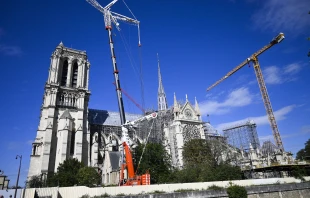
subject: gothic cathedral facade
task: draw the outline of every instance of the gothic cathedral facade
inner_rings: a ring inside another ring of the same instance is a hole
[[[102,183],[109,184],[118,184],[119,172],[122,163],[121,132],[119,112],[114,112],[103,110],[89,109],[88,106],[90,96],[89,85],[89,75],[90,63],[88,60],[86,52],[65,47],[61,42],[56,48],[51,57],[48,79],[45,85],[45,89],[39,124],[36,137],[32,145],[32,150],[28,175],[28,180],[31,176],[40,175],[46,175],[50,172],[56,172],[59,165],[65,160],[71,158],[75,158],[88,166],[96,168],[102,175]],[[146,142],[146,137],[150,136],[149,141],[158,142],[162,143],[166,148],[172,159],[172,164],[176,167],[182,168],[183,164],[182,152],[184,144],[191,139],[205,139],[205,124],[202,120],[197,100],[193,106],[186,97],[185,103],[178,102],[174,93],[174,104],[169,109],[162,81],[159,62],[158,60],[158,77],[159,81],[158,94],[158,110],[159,117],[155,128],[151,130],[151,134],[147,136],[148,130],[140,130],[135,134],[128,134],[133,142]],[[133,114],[125,113],[126,120],[132,121],[142,116],[138,114]]]
[[[41,111],[40,120],[35,140],[32,145],[32,151],[30,159],[30,164],[28,176],[43,174],[50,172],[56,172],[59,164],[70,157],[75,158],[87,164],[88,154],[87,142],[89,141],[87,134],[88,130],[87,115],[90,92],[88,88],[89,71],[90,65],[85,51],[82,51],[66,48],[61,42],[56,48],[51,57],[51,61],[49,70],[48,79],[45,85],[45,89]]]

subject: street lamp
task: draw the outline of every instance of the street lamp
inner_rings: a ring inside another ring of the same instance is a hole
[[[18,155],[17,154],[16,159],[20,158],[20,162],[19,167],[17,179],[15,189],[14,198],[16,198],[17,191],[19,179],[21,166],[22,156],[23,155]]]

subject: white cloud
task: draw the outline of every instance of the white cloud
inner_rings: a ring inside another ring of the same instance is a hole
[[[284,69],[284,73],[289,74],[294,74],[298,73],[301,69],[301,65],[297,63],[293,63],[289,65],[287,65]]]
[[[269,124],[268,116],[266,115],[262,115],[264,116],[251,117],[243,119],[236,121],[225,123],[220,124],[216,126],[217,131],[218,130],[222,130],[226,128],[238,125],[246,122],[249,120],[254,120],[254,122],[258,125],[264,125]],[[283,120],[286,119],[286,115],[292,111],[296,106],[297,105],[290,105],[285,107],[284,107],[274,112],[274,115],[277,121]]]
[[[296,75],[300,72],[302,68],[301,64],[297,63],[293,63],[281,68],[276,66],[272,66],[266,67],[263,71],[264,76],[266,84],[283,84],[281,83],[292,81],[297,79],[297,77]]]
[[[252,17],[254,23],[257,29],[270,30],[274,32],[278,32],[280,31],[293,33],[296,35],[302,33],[310,27],[308,12],[309,12],[310,2],[309,0],[270,0],[266,1],[262,1],[263,5]]]
[[[240,88],[232,91],[222,103],[218,101],[213,98],[210,100],[202,102],[199,104],[202,115],[212,114],[215,115],[219,115],[224,114],[229,112],[232,108],[245,106],[251,104],[252,102],[253,96],[246,87],[242,87]]]
[[[22,52],[21,48],[17,46],[7,45],[0,43],[0,56],[1,54],[10,56],[21,55],[22,53]],[[2,38],[5,33],[3,29],[3,28],[0,27],[0,39]]]
[[[301,132],[305,134],[306,133],[310,133],[310,125],[304,125],[306,126],[302,126],[301,131]]]
[[[273,135],[268,135],[264,136],[261,136],[260,135],[259,140],[263,142],[266,141],[271,140],[272,142],[274,138]]]
[[[16,46],[12,46],[0,44],[0,54],[11,56],[20,55],[22,54],[22,52],[20,48],[21,47]]]
[[[280,70],[278,67],[274,66],[270,66],[270,67],[265,68],[263,72],[264,73],[265,81],[268,84],[281,84],[283,81]]]

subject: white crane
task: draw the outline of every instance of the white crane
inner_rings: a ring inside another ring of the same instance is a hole
[[[120,31],[118,20],[132,24],[138,26],[138,32],[139,46],[141,46],[140,39],[139,21],[135,19],[133,19],[111,11],[111,7],[119,0],[114,0],[107,5],[107,6],[103,7],[95,0],[85,0],[98,10],[102,13],[103,13],[105,25],[106,30],[108,31],[110,48],[111,52],[111,56],[113,67],[117,96],[120,115],[121,122],[122,126],[126,121],[122,96],[121,88],[119,78],[119,72],[117,68],[115,52],[114,51],[114,46],[112,38],[112,24],[113,22],[115,26],[118,31]],[[126,4],[125,5],[128,7]]]

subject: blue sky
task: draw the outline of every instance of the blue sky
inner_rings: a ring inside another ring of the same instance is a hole
[[[293,0],[282,1],[278,0],[261,1],[257,0],[198,0],[192,1],[178,0],[125,0],[135,16],[141,21],[141,37],[142,47],[138,50],[137,27],[121,23],[121,32],[114,31],[115,48],[122,86],[137,102],[141,103],[141,91],[138,71],[142,61],[145,96],[145,104],[147,108],[157,107],[157,62],[156,53],[159,53],[163,81],[169,106],[173,105],[173,93],[176,93],[177,99],[184,100],[186,93],[192,103],[197,96],[205,122],[208,114],[212,125],[219,130],[251,118],[258,124],[257,130],[261,140],[273,140],[271,131],[256,80],[253,68],[246,66],[209,92],[206,89],[257,50],[265,45],[280,32],[285,33],[286,39],[263,54],[259,58],[285,149],[294,153],[302,148],[310,133],[310,107],[309,100],[310,96],[309,59],[307,55],[310,44],[306,39],[310,34],[309,12],[310,2],[306,0],[301,0],[297,3]],[[31,143],[36,135],[45,82],[47,78],[51,54],[61,40],[65,46],[81,50],[86,50],[91,63],[90,82],[91,97],[89,107],[117,111],[117,101],[113,81],[112,68],[107,33],[104,28],[103,16],[84,0],[24,1],[12,0],[0,2],[0,58],[2,94],[0,98],[1,114],[0,169],[4,170],[11,180],[11,185],[15,184],[19,162],[14,158],[18,153],[23,155],[21,182],[25,181],[29,165],[29,157],[31,150]],[[123,2],[119,0],[111,10],[132,17]],[[141,113],[124,95],[126,112]],[[109,0],[98,0],[101,5],[109,4]]]

